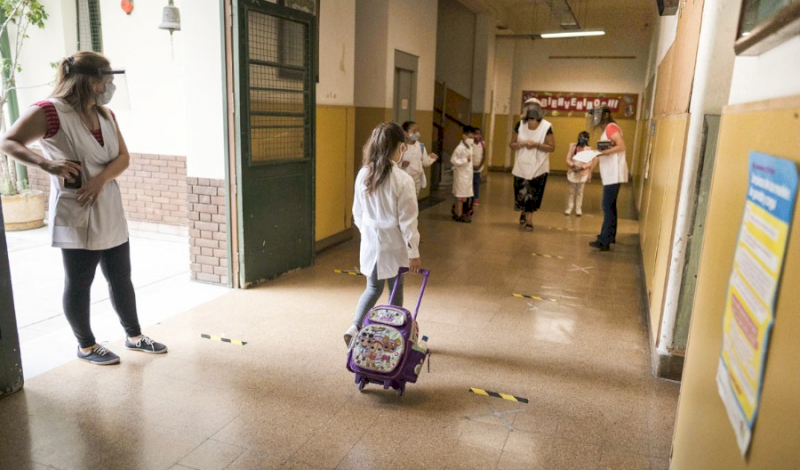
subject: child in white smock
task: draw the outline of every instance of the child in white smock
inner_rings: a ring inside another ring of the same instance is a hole
[[[432,165],[439,158],[435,153],[428,154],[423,143],[420,140],[420,135],[417,124],[412,121],[406,121],[402,125],[406,138],[407,149],[400,162],[400,166],[413,178],[415,185],[417,198],[419,196],[421,188],[425,188],[427,184],[424,168]]]
[[[577,143],[571,143],[566,159],[568,167],[567,174],[570,190],[567,207],[565,211],[565,215],[571,215],[574,208],[576,216],[582,216],[582,204],[585,184],[591,181],[592,164],[575,161],[572,158],[578,153],[592,148],[588,146],[590,135],[587,131],[581,131],[578,136]]]

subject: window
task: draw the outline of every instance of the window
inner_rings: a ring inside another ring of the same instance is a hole
[[[102,53],[102,39],[99,0],[76,0],[76,4],[78,21],[78,50],[83,51],[93,51],[98,53]]]
[[[758,55],[794,36],[800,34],[800,0],[742,0],[739,24],[735,46],[736,53],[740,55]]]

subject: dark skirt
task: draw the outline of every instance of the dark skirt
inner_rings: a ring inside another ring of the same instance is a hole
[[[515,204],[515,211],[534,212],[540,209],[547,180],[548,172],[530,180],[526,180],[519,177],[514,176]]]

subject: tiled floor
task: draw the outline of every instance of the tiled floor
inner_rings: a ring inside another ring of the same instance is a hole
[[[230,293],[152,327],[149,333],[169,343],[170,353],[160,358],[124,351],[118,340],[110,346],[123,357],[120,366],[101,368],[73,361],[27,382],[24,391],[0,401],[0,468],[119,469],[376,469],[399,468],[444,469],[666,469],[679,385],[650,376],[646,336],[640,309],[636,221],[624,220],[613,252],[598,254],[585,245],[599,229],[599,185],[588,188],[583,219],[562,215],[565,180],[553,177],[548,185],[544,211],[535,214],[536,231],[522,233],[510,205],[511,179],[506,174],[492,174],[473,225],[449,222],[449,202],[424,211],[420,216],[422,263],[433,271],[418,320],[433,352],[429,370],[399,398],[372,385],[360,394],[345,366],[345,350],[341,337],[363,288],[364,278],[332,273],[334,269],[350,269],[357,264],[357,242],[351,242],[319,255],[315,267],[287,275],[260,288]],[[470,386],[529,398],[528,405],[468,393]],[[199,338],[202,332],[248,341],[244,347]],[[420,279],[409,278],[406,297],[408,304]],[[511,296],[516,292],[555,300],[538,301]],[[630,213],[630,190],[626,187],[622,200]],[[534,252],[563,258],[533,257]]]
[[[60,250],[51,247],[48,227],[35,230],[6,233],[15,303],[15,309],[21,345],[24,375],[28,379],[66,363],[74,358],[76,341],[64,316],[61,305],[64,277]],[[227,293],[229,289],[192,282],[190,278],[189,244],[187,235],[157,233],[131,229],[132,270],[140,322],[145,331],[150,326]],[[124,338],[124,332],[110,302],[107,284],[99,268],[92,287],[92,321],[94,334],[99,342],[112,341]]]

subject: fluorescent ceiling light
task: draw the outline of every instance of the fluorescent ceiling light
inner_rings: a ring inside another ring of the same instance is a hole
[[[545,39],[556,38],[568,38],[575,37],[596,36],[600,36],[605,35],[605,30],[578,30],[576,31],[563,31],[543,33],[540,34],[540,37]]]

